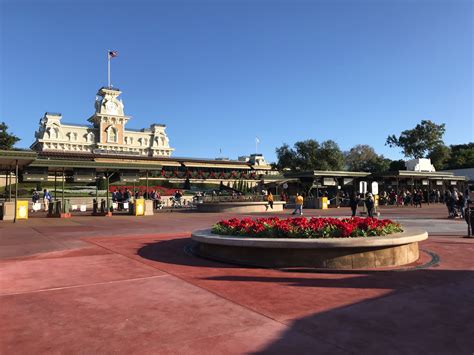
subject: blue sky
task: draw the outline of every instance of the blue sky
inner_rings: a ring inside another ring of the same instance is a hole
[[[221,154],[231,158],[255,152],[255,135],[261,139],[260,150],[272,162],[275,158],[275,146],[311,138],[321,141],[333,138],[344,151],[356,144],[370,144],[380,153],[393,159],[402,157],[399,150],[384,145],[387,135],[411,128],[424,118],[446,124],[445,142],[450,145],[474,141],[473,111],[473,4],[467,0],[350,0],[303,1],[299,0],[169,1],[42,1],[0,0],[1,41],[0,46],[0,116],[21,139],[20,148],[31,144],[40,119],[45,111],[61,112],[64,122],[83,123],[92,114],[95,95],[98,89],[107,84],[106,49],[118,50],[119,56],[112,60],[112,84],[122,90],[126,113],[134,117],[127,123],[130,128],[148,127],[152,123],[165,123],[176,156],[215,158]]]

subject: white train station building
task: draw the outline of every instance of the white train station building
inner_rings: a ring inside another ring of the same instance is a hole
[[[155,157],[170,157],[174,149],[170,147],[168,138],[165,131],[167,125],[161,124],[153,124],[148,128],[137,130],[125,129],[126,124],[131,117],[124,114],[124,104],[119,98],[121,91],[114,88],[102,87],[97,94],[95,104],[95,112],[88,120],[91,125],[82,125],[61,123],[62,115],[57,113],[46,113],[40,121],[39,128],[35,133],[35,142],[31,145],[31,149],[40,152],[58,151],[107,154],[106,153]]]

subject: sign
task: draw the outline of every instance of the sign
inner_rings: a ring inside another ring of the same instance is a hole
[[[362,193],[367,193],[367,182],[365,181],[360,181],[359,186],[359,192]]]
[[[343,185],[351,185],[353,184],[353,180],[355,179],[351,178],[344,178],[343,181]]]
[[[16,219],[28,219],[28,201],[17,201],[16,204]]]
[[[429,181],[425,179],[423,180],[422,181],[422,185],[428,185],[429,183]]]
[[[143,199],[137,199],[135,202],[135,215],[138,216],[143,216],[145,213],[145,200]]]
[[[288,188],[288,184],[286,183],[283,184],[283,189],[287,189]]]
[[[451,183],[450,181],[451,185],[456,185],[457,183],[457,181],[451,181]]]
[[[119,151],[103,149],[94,149],[93,152],[94,154],[101,155],[124,155],[139,156],[140,154],[140,152],[132,151]]]
[[[378,190],[378,183],[376,182],[372,182],[371,187],[371,191],[373,195],[378,195],[379,191]]]
[[[326,186],[336,186],[336,182],[334,178],[323,178],[323,185]]]
[[[437,180],[436,183],[436,185],[440,186],[443,185],[443,181],[439,180]]]

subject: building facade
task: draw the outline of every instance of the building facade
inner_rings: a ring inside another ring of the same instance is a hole
[[[97,94],[95,104],[95,113],[88,119],[90,126],[61,123],[61,114],[47,112],[39,123],[39,129],[35,133],[35,141],[30,148],[39,152],[60,151],[91,153],[131,155],[155,157],[170,157],[174,149],[170,147],[168,138],[165,131],[166,126],[162,124],[152,124],[150,128],[138,130],[125,129],[126,125],[131,117],[125,115],[123,102],[119,98],[121,91],[114,88],[102,87]]]

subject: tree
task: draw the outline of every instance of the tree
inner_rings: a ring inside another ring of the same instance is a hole
[[[474,167],[474,143],[472,142],[467,144],[453,145],[450,146],[451,153],[449,158],[446,164],[446,169],[453,169],[470,168]]]
[[[327,140],[321,144],[321,148],[319,151],[319,159],[320,165],[319,170],[343,170],[344,166],[344,156],[337,143],[331,140]]]
[[[278,160],[277,167],[281,170],[288,168],[294,171],[299,170],[305,171],[310,170],[342,170],[344,165],[344,156],[339,147],[334,141],[330,140],[324,142],[320,144],[315,140],[310,139],[305,141],[299,141],[294,144],[294,148],[290,148],[287,144],[283,144],[280,148],[276,148],[276,152]]]
[[[296,163],[296,155],[294,151],[287,144],[283,144],[280,148],[276,148],[276,153],[278,161],[276,164],[276,168],[279,170],[282,170],[286,168],[293,168],[295,163]]]
[[[423,158],[437,146],[444,143],[443,142],[442,138],[445,132],[445,124],[438,125],[429,120],[422,120],[420,124],[417,124],[414,129],[403,131],[398,138],[394,135],[387,136],[386,145],[393,147],[400,147],[406,157]]]
[[[381,172],[388,171],[390,163],[390,159],[383,158],[383,155],[378,155],[372,147],[368,145],[355,145],[350,151],[345,153],[345,162],[346,166],[349,171]]]
[[[3,150],[11,150],[15,144],[15,143],[19,141],[20,139],[14,135],[7,133],[8,127],[5,123],[6,122],[1,122],[0,125],[0,149]]]
[[[389,163],[389,170],[392,171],[406,170],[405,160],[394,160]]]
[[[296,167],[303,171],[310,170],[319,170],[318,164],[319,158],[319,154],[320,146],[318,142],[314,140],[310,139],[309,140],[296,142],[294,146],[296,159],[295,158]]]
[[[450,157],[451,153],[451,149],[443,144],[438,144],[440,145],[435,146],[427,156],[427,157],[431,159],[431,162],[437,170],[441,170],[445,168],[447,162]]]

